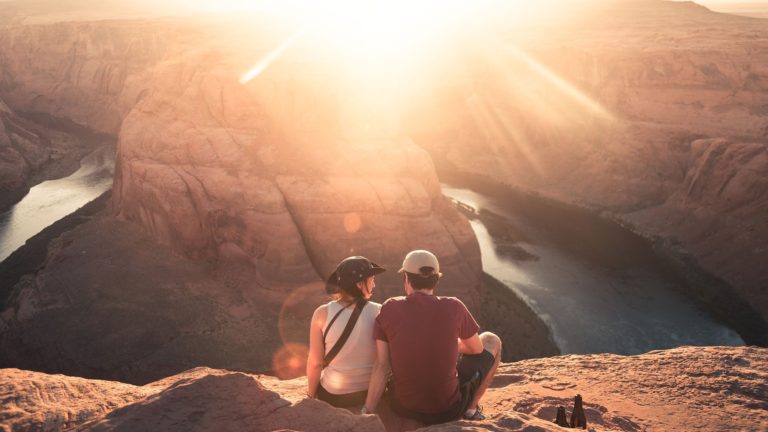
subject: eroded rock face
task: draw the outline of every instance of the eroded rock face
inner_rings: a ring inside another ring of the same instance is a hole
[[[306,355],[308,321],[313,309],[324,300],[321,285],[265,280],[249,268],[219,268],[214,270],[175,255],[172,250],[157,245],[154,239],[132,224],[99,215],[50,242],[47,259],[34,274],[25,275],[6,293],[6,306],[0,314],[0,367],[21,366],[36,370],[143,384],[200,365],[250,371],[275,370],[283,365],[275,357],[287,343],[299,344],[283,364],[294,358],[300,363],[282,376],[295,376],[302,371]]]
[[[121,217],[139,223],[161,242],[190,257],[250,262],[267,278],[278,280],[307,280],[328,275],[342,258],[359,253],[392,270],[397,270],[406,252],[425,247],[439,255],[447,276],[441,285],[442,293],[462,296],[473,310],[477,305],[480,269],[479,248],[467,221],[445,202],[429,154],[404,138],[378,113],[366,113],[352,87],[346,86],[342,76],[325,63],[302,60],[302,47],[295,48],[300,53],[281,59],[246,86],[237,80],[247,64],[240,54],[204,52],[157,65],[140,81],[152,83],[145,96],[127,116],[120,132],[119,170],[115,183],[115,212]],[[383,276],[380,285],[386,296],[402,293],[399,278],[391,272]],[[360,116],[353,127],[346,127],[344,119],[351,115]],[[357,130],[358,124],[368,124],[366,131]]]
[[[97,146],[98,140],[86,140],[64,131],[49,122],[41,122],[17,115],[0,98],[0,212],[4,211],[23,197],[31,187],[43,181],[66,176],[76,171],[79,166],[80,159]]]
[[[28,180],[34,170],[38,169],[48,160],[50,149],[44,143],[45,139],[36,133],[25,128],[25,123],[20,119],[0,100],[0,211],[5,209],[13,203],[17,201],[27,192],[29,187]]]
[[[75,123],[95,131],[116,134],[126,112],[140,95],[122,91],[133,74],[146,68],[164,55],[166,47],[161,39],[158,26],[145,22],[72,22],[22,26],[0,20],[2,31],[0,35],[0,118],[0,144],[3,154],[0,171],[0,209],[4,209],[24,195],[29,187],[43,180],[62,177],[76,171],[80,159],[96,146],[94,142],[85,142],[46,124],[32,122],[13,113],[38,113]],[[0,18],[4,12],[23,10],[23,5],[5,4],[0,9]]]
[[[114,84],[76,86],[79,81],[58,70],[23,62],[9,73],[13,97],[22,106],[41,99],[48,105],[32,108],[57,111],[69,98],[75,103],[64,112],[102,130],[112,130],[112,120],[126,113],[120,127],[113,209],[119,219],[130,221],[134,226],[103,216],[70,232],[49,247],[48,258],[39,272],[24,277],[14,286],[0,318],[0,364],[142,383],[198,365],[247,370],[278,370],[282,377],[301,374],[306,351],[308,321],[313,309],[326,300],[321,281],[345,255],[364,254],[391,271],[377,279],[376,302],[403,291],[397,270],[408,250],[428,247],[440,256],[446,276],[440,287],[442,294],[459,295],[475,312],[479,306],[480,268],[479,248],[467,220],[443,199],[432,163],[427,153],[399,135],[390,117],[382,118],[345,93],[343,80],[322,62],[305,64],[299,54],[274,63],[264,74],[245,86],[237,80],[276,40],[266,40],[258,52],[232,50],[232,45],[210,36],[221,32],[181,30],[169,40],[168,56],[137,74],[130,48],[160,36],[142,23],[76,24],[70,30],[63,24],[13,32],[35,31],[59,36],[70,44],[75,64],[90,64],[98,73],[115,69]],[[73,92],[51,93],[49,100],[32,97],[50,79]],[[70,31],[95,50],[77,50],[78,43],[64,38]],[[351,115],[369,123],[368,129],[347,124]],[[89,114],[94,104],[108,107],[93,118]],[[100,50],[120,54],[99,59],[93,56]],[[50,51],[51,58],[61,58],[64,47]],[[290,359],[298,359],[299,365],[282,371]],[[147,65],[148,57],[138,56],[137,63]]]
[[[120,134],[115,187],[115,212],[121,217],[139,223],[160,241],[189,258],[249,262],[276,280],[309,280],[329,274],[337,262],[351,254],[363,254],[395,270],[409,249],[432,248],[446,264],[444,293],[465,295],[471,309],[477,304],[480,275],[479,249],[467,222],[444,202],[429,156],[397,132],[397,126],[361,104],[342,76],[323,60],[307,60],[308,47],[295,47],[293,57],[279,59],[248,85],[239,84],[239,77],[282,41],[267,32],[235,34],[225,26],[183,24],[173,20],[163,23],[141,21],[74,23],[9,27],[0,40],[0,53],[11,61],[4,66],[0,88],[11,105],[21,110],[54,114],[101,131]],[[382,284],[389,294],[400,294],[399,279],[389,273]]]
[[[376,302],[402,293],[402,283],[396,271],[410,249],[429,248],[440,256],[445,278],[440,285],[441,294],[460,296],[472,310],[478,311],[481,268],[478,244],[466,219],[443,199],[429,154],[399,134],[393,120],[362,104],[328,64],[303,60],[306,52],[282,59],[246,86],[239,82],[240,76],[281,39],[264,40],[247,50],[220,39],[220,34],[247,41],[219,28],[179,26],[172,23],[122,22],[72,23],[8,28],[0,39],[0,53],[15,60],[5,68],[0,88],[19,108],[64,116],[98,130],[120,133],[113,208],[118,220],[102,215],[51,244],[45,264],[36,274],[24,276],[12,288],[0,319],[1,365],[142,383],[198,365],[257,371],[281,369],[294,358],[300,362],[280,376],[295,376],[303,371],[309,316],[326,299],[321,282],[344,256],[363,254],[391,270],[377,279]],[[33,45],[54,38],[57,44]]]
[[[576,393],[582,394],[588,427],[596,431],[629,431],[652,430],[681,431],[758,430],[768,422],[765,397],[768,377],[768,351],[760,348],[687,347],[666,351],[656,351],[637,356],[591,355],[555,357],[500,365],[498,374],[482,402],[488,419],[481,422],[458,421],[428,427],[394,416],[384,402],[379,407],[380,416],[361,416],[304,397],[305,379],[281,381],[268,377],[204,368],[198,368],[140,387],[114,382],[89,380],[13,369],[0,369],[0,426],[6,430],[56,430],[66,427],[75,430],[291,430],[450,431],[467,429],[525,431],[557,431],[562,429],[553,423],[558,405],[564,405],[570,415]]]
[[[21,257],[40,261],[27,264],[27,271],[21,270],[11,260],[1,263],[0,302],[5,304],[0,313],[0,367],[16,367],[47,372],[143,384],[201,365],[217,368],[257,372],[270,371],[283,379],[304,375],[307,353],[309,321],[315,308],[328,300],[320,280],[314,274],[310,280],[282,280],[263,274],[247,262],[223,262],[213,265],[190,260],[161,245],[140,226],[100,213],[96,207],[78,213],[46,239],[45,232],[23,247]],[[484,296],[480,314],[475,315],[482,324],[491,322],[510,344],[505,358],[526,358],[557,353],[545,327],[520,301],[511,301],[505,291],[495,287],[491,297]],[[387,298],[377,284],[373,299],[381,303]]]
[[[101,21],[97,22],[71,22],[36,25],[4,27],[0,40],[0,53],[3,59],[0,78],[0,90],[7,104],[21,112],[40,112],[66,119],[100,132],[116,134],[126,113],[135,103],[135,99],[121,100],[124,88],[134,74],[147,68],[164,56],[171,40],[162,38],[158,25],[142,21]],[[164,31],[173,34],[175,29],[166,27]],[[177,45],[184,42],[172,39]]]
[[[446,166],[484,175],[529,191],[588,207],[622,221],[649,238],[657,238],[680,254],[690,254],[705,270],[727,281],[768,320],[765,292],[768,274],[757,262],[765,261],[768,253],[768,195],[764,184],[768,171],[768,74],[766,52],[768,37],[765,21],[713,13],[692,3],[654,2],[623,2],[614,9],[609,7],[572,26],[561,29],[565,37],[554,32],[529,41],[510,38],[490,56],[472,56],[471,84],[445,92],[452,103],[429,108],[420,105],[409,126],[418,140],[435,155],[445,155]]]

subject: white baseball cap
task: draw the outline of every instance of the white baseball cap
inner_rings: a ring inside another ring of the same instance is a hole
[[[437,257],[429,251],[425,250],[414,250],[407,254],[403,262],[402,267],[399,271],[400,273],[405,272],[427,276],[435,274],[440,275],[440,269]],[[423,268],[426,271],[422,271]]]

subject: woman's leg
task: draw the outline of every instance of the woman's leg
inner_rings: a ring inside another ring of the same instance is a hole
[[[367,390],[359,392],[338,395],[330,393],[321,385],[319,385],[317,395],[318,399],[322,400],[334,406],[346,408],[364,405],[367,395]]]

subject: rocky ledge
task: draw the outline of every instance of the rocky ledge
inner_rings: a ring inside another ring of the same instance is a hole
[[[552,423],[558,406],[572,407],[574,394],[582,394],[589,429],[597,431],[679,431],[764,430],[768,425],[768,350],[760,348],[684,347],[629,357],[613,355],[562,356],[502,364],[483,402],[488,419],[480,422],[460,421],[427,427],[397,418],[384,406],[380,406],[381,416],[361,416],[304,397],[305,379],[280,381],[272,377],[205,368],[197,368],[142,386],[11,369],[0,369],[0,431],[40,430],[124,430],[167,431],[226,430],[399,431],[403,430],[440,431],[470,430],[553,431],[564,430]]]

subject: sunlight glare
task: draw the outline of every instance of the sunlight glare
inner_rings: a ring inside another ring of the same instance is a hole
[[[411,66],[418,61],[418,57],[430,52],[429,44],[439,44],[466,17],[471,8],[468,0],[423,0],[417,1],[395,0],[386,1],[376,0],[336,0],[323,2],[302,0],[281,2],[260,2],[263,11],[285,17],[289,16],[291,22],[298,27],[295,34],[265,55],[257,64],[241,77],[241,83],[245,84],[259,75],[301,38],[323,50],[341,68],[372,71],[394,71]],[[239,5],[245,7],[247,2],[230,2],[230,6]]]
[[[302,9],[302,19],[309,25],[314,26],[316,35],[335,48],[347,51],[362,51],[382,55],[420,45],[426,38],[443,34],[463,16],[469,6],[469,2],[462,0],[422,0],[418,1],[398,0],[336,0],[329,2],[309,2]]]

